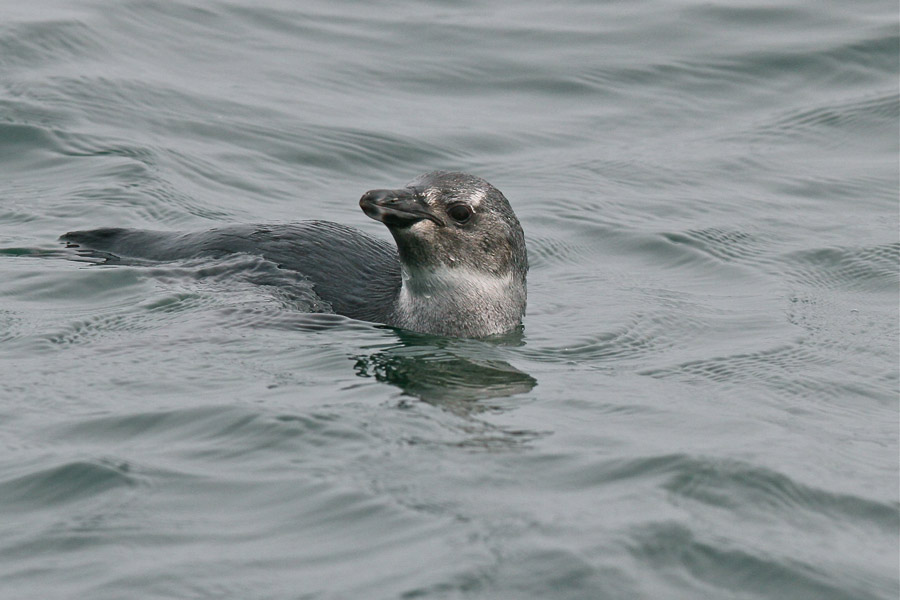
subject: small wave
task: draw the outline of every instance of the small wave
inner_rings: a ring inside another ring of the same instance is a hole
[[[802,484],[785,475],[763,467],[732,460],[710,459],[691,459],[662,486],[677,496],[718,507],[726,507],[743,515],[755,515],[759,517],[775,514],[785,515],[798,511],[826,522],[835,519],[873,532],[896,530],[900,524],[900,516],[897,511],[898,506],[870,500],[863,497],[840,494]]]
[[[660,353],[673,346],[674,342],[668,324],[690,328],[681,315],[669,314],[637,314],[630,317],[629,322],[609,331],[572,338],[563,346],[548,346],[539,344],[535,347],[529,346],[521,350],[522,354],[542,362],[553,362],[568,363],[574,361],[619,361],[638,358],[652,354]]]
[[[129,488],[137,485],[138,480],[131,472],[127,462],[112,463],[107,461],[96,461],[80,460],[46,468],[0,482],[0,496],[5,507],[18,506],[24,509],[33,509],[37,507],[51,507],[75,502],[94,497],[114,489]]]
[[[578,265],[583,264],[586,257],[596,256],[597,252],[589,243],[575,239],[555,236],[532,236],[527,239],[529,262],[531,268],[537,270],[561,264],[570,265]]]
[[[60,148],[50,127],[41,125],[14,123],[0,123],[0,156],[4,161],[15,160],[25,154],[32,152],[43,152]]]
[[[667,492],[673,505],[690,515],[705,514],[703,523],[654,520],[632,528],[627,543],[632,555],[648,568],[682,580],[683,584],[701,591],[719,590],[728,596],[736,589],[750,590],[765,597],[816,598],[880,598],[870,591],[879,588],[888,598],[895,585],[878,567],[866,572],[864,567],[847,565],[842,559],[835,560],[832,568],[823,568],[830,562],[826,556],[800,558],[791,549],[791,531],[798,527],[807,532],[808,539],[802,544],[815,545],[818,536],[835,522],[840,522],[848,539],[870,539],[879,547],[890,540],[900,525],[897,503],[871,500],[861,495],[836,493],[804,483],[772,469],[737,460],[677,454],[608,462],[594,476],[604,481],[626,478],[650,478],[661,480],[661,489]],[[749,530],[757,531],[756,535],[747,536]]]
[[[365,435],[342,423],[335,416],[325,412],[298,414],[273,415],[233,406],[203,406],[93,418],[51,428],[46,432],[77,445],[106,445],[127,442],[131,448],[154,449],[162,447],[177,451],[186,459],[192,456],[206,460],[218,460],[233,461],[242,456],[252,457],[260,452],[268,452],[274,457],[289,457],[301,452],[304,446],[327,446],[329,439],[356,440]]]
[[[815,106],[796,109],[754,126],[752,130],[741,132],[742,138],[752,140],[756,139],[773,142],[788,137],[813,140],[819,148],[828,146],[845,150],[848,143],[859,144],[863,142],[868,152],[876,145],[881,144],[889,151],[897,147],[896,137],[883,135],[886,128],[892,127],[900,117],[900,100],[894,91],[874,95],[868,94],[862,97],[833,101]],[[863,136],[861,132],[868,132],[872,135]]]
[[[783,257],[781,267],[792,282],[812,289],[835,289],[877,292],[896,292],[900,283],[900,243],[892,243],[865,247],[839,247],[812,249],[796,252]]]
[[[739,230],[719,227],[710,227],[699,230],[689,230],[682,233],[662,233],[665,239],[676,244],[683,244],[700,251],[724,262],[754,262],[771,251],[772,241],[755,234]]]
[[[847,573],[842,565],[826,565],[821,562],[808,562],[767,549],[754,548],[745,543],[740,545],[732,544],[721,535],[713,536],[674,522],[662,522],[637,528],[633,533],[634,539],[630,543],[631,554],[647,568],[678,581],[681,586],[693,591],[694,597],[734,597],[735,590],[740,590],[749,597],[784,598],[815,600],[878,600],[896,595],[896,586],[886,577],[873,577],[871,573]],[[872,594],[873,587],[885,594]]]
[[[105,53],[106,49],[98,40],[102,37],[84,21],[74,19],[68,20],[59,18],[52,20],[41,20],[28,22],[16,21],[4,23],[0,31],[0,70],[21,68],[34,69],[47,64],[57,62],[67,63]]]
[[[843,391],[826,380],[829,373],[828,368],[839,363],[835,358],[824,356],[812,348],[802,345],[790,345],[776,348],[685,362],[672,367],[643,370],[640,374],[658,378],[674,377],[688,381],[713,381],[731,388],[762,385],[776,389],[781,393],[788,392],[805,397],[840,397]]]
[[[773,122],[771,127],[779,131],[814,129],[824,126],[841,128],[846,127],[858,128],[862,124],[880,125],[887,121],[893,121],[900,117],[900,100],[894,92],[871,97],[857,98],[850,100],[795,111]]]

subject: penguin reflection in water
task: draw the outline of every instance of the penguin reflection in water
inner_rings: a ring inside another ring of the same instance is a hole
[[[358,202],[366,215],[387,225],[397,246],[370,236],[354,228],[327,221],[308,221],[279,225],[233,225],[200,232],[168,232],[113,228],[69,232],[59,238],[69,245],[126,258],[161,261],[244,253],[261,257],[307,278],[318,296],[338,314],[418,332],[457,337],[483,337],[509,332],[520,324],[525,311],[527,258],[523,231],[505,196],[487,181],[465,173],[437,171],[420,176],[401,189],[367,191]]]

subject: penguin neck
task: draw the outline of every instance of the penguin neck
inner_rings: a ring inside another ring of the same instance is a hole
[[[515,277],[512,273],[498,275],[461,266],[450,267],[445,265],[423,267],[401,264],[401,286],[397,300],[395,315],[396,325],[415,331],[460,337],[482,337],[507,331],[519,324],[524,313],[526,297],[524,278]]]

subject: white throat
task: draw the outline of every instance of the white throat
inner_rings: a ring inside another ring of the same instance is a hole
[[[465,336],[481,337],[507,331],[520,322],[525,306],[525,286],[510,274],[499,276],[462,267],[450,268],[446,266],[422,269],[410,269],[402,265],[402,283],[395,316],[399,326],[413,330],[449,335],[458,335],[463,330]]]

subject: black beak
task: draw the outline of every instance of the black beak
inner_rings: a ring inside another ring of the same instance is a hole
[[[372,190],[365,193],[361,198],[359,203],[362,210],[371,218],[382,222],[389,227],[404,228],[422,220],[429,220],[440,226],[445,225],[442,219],[434,213],[424,200],[422,196],[414,187],[394,190]]]

